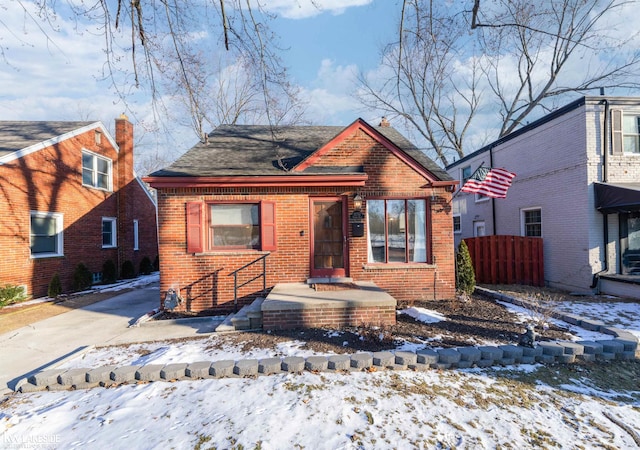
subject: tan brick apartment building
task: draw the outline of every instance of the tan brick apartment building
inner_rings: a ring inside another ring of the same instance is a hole
[[[399,300],[443,299],[455,296],[454,253],[450,196],[457,182],[394,129],[388,126],[374,127],[359,119],[347,127],[323,126],[220,126],[170,166],[144,179],[158,192],[159,242],[162,297],[171,288],[176,289],[184,300],[180,308],[193,311],[230,309],[234,298],[234,271],[264,256],[267,289],[278,283],[301,283],[313,280],[350,279],[354,281],[371,281]],[[249,302],[263,286],[259,282],[246,284],[237,294],[241,304]],[[257,276],[262,269],[262,261],[243,272],[244,279]]]
[[[105,261],[112,260],[118,269],[127,259],[132,262],[136,271],[145,255],[153,262],[157,255],[157,230],[155,202],[133,170],[133,125],[123,116],[116,120],[115,140],[101,122],[44,122],[0,121],[0,246],[2,253],[0,260],[0,286],[8,284],[24,286],[28,295],[35,297],[46,296],[48,286],[54,274],[59,274],[64,292],[71,289],[74,270],[78,263],[84,263],[94,275],[95,280],[99,280]]]

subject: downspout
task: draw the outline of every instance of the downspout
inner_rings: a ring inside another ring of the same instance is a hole
[[[603,152],[602,182],[604,183],[608,182],[608,166],[609,138],[609,102],[606,98],[602,101],[605,106],[604,112],[603,129]],[[589,289],[594,289],[598,287],[600,274],[608,272],[608,213],[601,212],[603,219],[603,255],[604,259],[603,264],[603,269],[593,275],[592,283]],[[600,93],[604,93],[602,89]]]
[[[497,235],[496,224],[496,215],[495,204],[495,200],[492,196],[491,200],[492,210],[492,220],[493,236]],[[493,146],[489,148],[490,166],[490,168],[493,168]]]

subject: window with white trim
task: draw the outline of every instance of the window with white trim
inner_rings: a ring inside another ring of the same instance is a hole
[[[471,166],[466,166],[460,169],[460,187],[464,186],[467,180],[471,177],[473,173],[472,174]]]
[[[425,199],[373,199],[366,201],[367,219],[368,261],[372,263],[395,263],[428,262],[427,203]]]
[[[640,114],[623,114],[623,143],[624,153],[640,154]]]
[[[102,248],[112,248],[117,246],[116,225],[116,218],[106,217],[102,217]]]
[[[542,229],[541,208],[532,208],[530,209],[523,209],[521,213],[522,235],[526,237],[542,237]]]
[[[276,214],[275,201],[262,200],[258,202],[186,202],[187,253],[200,253],[205,251],[228,250],[252,250],[277,251]]]
[[[209,243],[211,248],[225,248],[256,249],[260,249],[260,233],[259,204],[249,203],[240,203],[236,204],[226,203],[221,204],[209,204]]]
[[[41,258],[63,256],[63,215],[58,213],[53,213],[30,211],[30,249],[32,258]]]
[[[454,214],[453,217],[453,230],[455,234],[460,234],[461,232],[461,215],[459,214]]]
[[[134,250],[139,250],[139,223],[137,219],[133,219],[133,240]]]
[[[99,189],[110,190],[112,189],[112,161],[109,159],[88,151],[82,151],[82,181],[83,185]]]

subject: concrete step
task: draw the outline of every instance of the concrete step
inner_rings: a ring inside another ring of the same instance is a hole
[[[322,284],[343,283],[352,283],[354,278],[348,277],[317,277],[315,278],[309,278],[306,283],[309,285],[318,284]]]
[[[262,313],[261,308],[264,298],[260,297],[250,304],[243,307],[236,313],[227,316],[223,322],[216,328],[215,332],[226,332],[242,330],[258,329],[262,328]]]

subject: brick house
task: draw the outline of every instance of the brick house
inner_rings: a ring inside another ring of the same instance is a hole
[[[3,257],[0,261],[0,286],[8,284],[24,286],[29,297],[46,297],[49,283],[56,272],[60,275],[63,291],[72,290],[74,269],[81,261],[94,275],[94,282],[99,282],[105,261],[112,260],[118,269],[129,259],[137,272],[141,260],[146,256],[153,262],[157,256],[157,225],[155,201],[133,170],[133,126],[124,115],[115,121],[115,140],[101,122],[54,122],[0,121],[0,241]]]
[[[545,283],[552,287],[587,293],[596,290],[608,294],[640,298],[640,98],[593,96],[579,99],[466,156],[447,167],[448,173],[462,183],[481,165],[506,168],[516,174],[506,199],[493,199],[475,194],[457,193],[454,197],[454,227],[456,246],[463,238],[484,235],[514,235],[543,237]]]
[[[232,307],[234,296],[234,271],[264,256],[267,290],[279,283],[299,283],[344,280],[374,283],[400,301],[452,298],[455,294],[454,255],[450,198],[457,182],[386,122],[376,128],[359,119],[346,127],[324,126],[220,126],[170,166],[147,177],[145,181],[157,189],[158,201],[161,296],[173,287],[185,301],[179,307],[191,311],[214,310],[227,311]],[[251,301],[262,288],[260,281],[242,287],[236,294],[241,304]],[[261,261],[246,269],[243,278],[258,276],[263,267]]]

